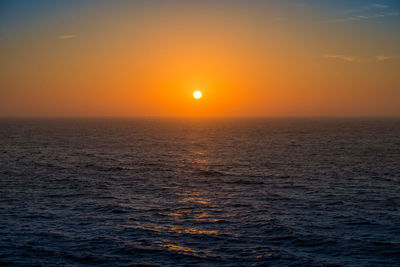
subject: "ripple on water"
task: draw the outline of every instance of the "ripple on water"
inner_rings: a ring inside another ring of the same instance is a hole
[[[347,265],[366,266],[395,266],[400,260],[400,198],[398,189],[400,173],[400,124],[398,120],[338,120],[266,119],[193,121],[177,120],[13,120],[0,120],[0,265],[84,265],[205,266],[209,265],[272,266],[298,265],[303,266]]]

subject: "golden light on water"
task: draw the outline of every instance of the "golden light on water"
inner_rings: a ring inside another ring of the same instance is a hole
[[[195,99],[199,99],[202,98],[202,92],[198,90],[196,90],[195,92],[194,90],[193,96]]]

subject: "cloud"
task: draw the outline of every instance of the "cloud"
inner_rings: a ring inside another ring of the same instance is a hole
[[[327,54],[322,57],[326,58],[337,59],[343,60],[349,62],[354,62],[356,61],[356,57],[343,55],[333,54]]]
[[[389,6],[388,5],[376,4],[371,4],[373,5],[369,5],[369,7],[374,8],[389,8]]]
[[[353,56],[344,55],[336,54],[326,54],[322,56],[325,58],[332,59],[336,59],[345,61],[350,62],[364,62],[381,61],[385,61],[393,58],[392,56],[378,55],[374,56],[376,57],[364,58],[360,58]]]
[[[390,7],[388,5],[378,4],[373,4],[368,6],[371,8],[374,8],[385,9]]]
[[[335,22],[339,22],[356,21],[365,20],[379,18],[389,17],[400,16],[400,13],[398,12],[387,12],[383,13],[380,13],[364,15],[356,15],[344,18],[340,18],[335,20]]]
[[[369,4],[371,5],[362,6],[356,9],[352,9],[343,11],[342,13],[345,14],[350,14],[359,13],[367,11],[376,10],[382,10],[389,9],[389,7],[388,5],[378,4]]]
[[[78,37],[75,35],[60,35],[56,38],[62,40],[66,39],[70,39]]]
[[[391,59],[393,57],[382,55],[376,55],[375,57],[377,61],[383,61]]]
[[[376,4],[365,5],[355,9],[345,10],[341,13],[345,16],[344,17],[335,19],[334,22],[340,22],[357,21],[389,17],[400,16],[400,13],[396,11],[396,12],[393,11],[390,6],[382,4],[378,4],[374,3]]]

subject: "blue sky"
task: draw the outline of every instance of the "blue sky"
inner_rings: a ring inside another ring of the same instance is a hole
[[[80,0],[23,0],[2,0],[0,4],[1,19],[0,23],[9,27],[18,25],[22,25],[46,19],[53,16],[61,13],[68,12],[89,6],[94,6],[102,4],[115,5],[128,2],[133,5],[147,3],[156,5],[166,1],[141,0],[139,1],[102,1]],[[366,0],[352,0],[354,1],[338,0],[334,1],[328,0],[291,0],[270,1],[250,0],[244,0],[238,1],[228,0],[206,1],[192,1],[195,2],[209,4],[215,2],[219,2],[224,4],[228,4],[233,2],[245,5],[264,4],[268,5],[270,4],[301,5],[323,10],[333,15],[337,14],[338,18],[345,18],[351,15],[367,16],[391,14],[392,17],[399,17],[395,13],[400,13],[400,1],[394,0],[378,0],[374,1]],[[172,2],[178,2],[180,1],[169,1]],[[187,2],[188,0],[182,2]]]

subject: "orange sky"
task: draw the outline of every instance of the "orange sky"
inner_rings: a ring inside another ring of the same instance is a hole
[[[0,20],[1,31],[0,116],[400,116],[400,43],[398,6],[370,5],[365,0],[351,9],[344,4],[335,6],[324,5],[316,6],[307,1],[261,2],[230,1],[212,2],[173,1],[169,2],[151,1],[113,2],[88,2],[84,4],[25,17],[12,16],[13,9],[3,8],[2,12],[12,18]],[[192,94],[197,88],[203,92],[202,100],[194,100]]]

